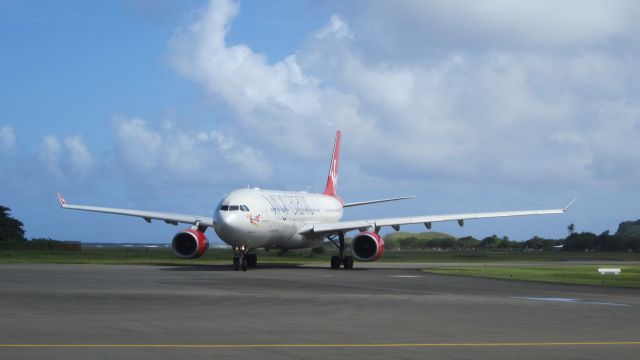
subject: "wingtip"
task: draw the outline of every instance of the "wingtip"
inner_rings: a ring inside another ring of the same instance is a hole
[[[565,212],[574,204],[577,199],[578,198],[574,198],[563,210],[563,212]]]
[[[65,200],[60,192],[58,192],[57,195],[59,201],[61,206],[64,207],[62,206],[66,205],[66,201]]]

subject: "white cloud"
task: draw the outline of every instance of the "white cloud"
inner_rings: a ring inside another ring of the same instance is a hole
[[[245,45],[226,46],[225,37],[230,21],[238,12],[237,4],[224,0],[212,1],[211,6],[203,11],[201,18],[187,28],[179,31],[171,42],[171,46],[174,50],[174,63],[182,73],[202,83],[208,91],[221,96],[237,108],[249,113],[256,108],[269,106],[285,108],[295,113],[306,113],[319,109],[312,105],[315,96],[306,85],[314,81],[302,75],[295,55],[291,55],[282,61],[272,65],[268,63],[264,55],[255,53]]]
[[[170,43],[176,69],[201,84],[215,101],[223,100],[234,113],[227,125],[258,149],[266,149],[278,159],[292,163],[283,171],[296,172],[300,159],[318,159],[318,154],[325,154],[334,128],[343,129],[347,156],[362,165],[363,171],[392,173],[419,182],[426,178],[433,180],[519,184],[525,188],[553,184],[592,184],[603,180],[628,183],[618,178],[615,170],[624,164],[633,170],[640,161],[640,152],[623,152],[624,147],[612,140],[617,135],[633,149],[637,143],[633,137],[640,125],[636,114],[638,86],[631,80],[639,76],[632,56],[617,56],[633,46],[604,50],[602,46],[613,39],[630,39],[637,28],[629,17],[638,7],[628,2],[566,2],[558,5],[541,2],[481,2],[470,7],[467,2],[377,2],[351,3],[353,8],[346,16],[334,15],[303,46],[282,61],[270,63],[266,55],[254,52],[247,44],[228,45],[225,39],[239,7],[233,1],[212,1],[192,22],[178,31]],[[600,112],[612,115],[605,124]],[[637,179],[638,170],[629,171]]]
[[[144,120],[139,118],[118,117],[114,123],[116,129],[117,151],[119,155],[119,161],[124,164],[127,171],[143,175],[151,175],[150,181],[158,180],[152,177],[159,174],[170,179],[176,178],[197,183],[214,183],[232,173],[236,177],[239,173],[263,179],[269,177],[271,170],[269,163],[262,159],[262,154],[245,144],[237,144],[234,139],[226,136],[219,132],[199,132],[182,130],[174,126],[159,126],[156,130]]]
[[[62,171],[61,171],[59,162],[60,162],[62,151],[62,146],[60,142],[56,136],[51,135],[47,135],[42,139],[39,150],[38,157],[45,167],[52,174],[56,176],[62,176]]]
[[[293,54],[271,65],[264,54],[255,53],[247,46],[243,44],[228,46],[224,40],[231,20],[237,13],[238,8],[236,3],[224,0],[210,2],[210,6],[202,10],[196,21],[177,31],[170,44],[174,64],[181,73],[200,83],[212,96],[223,99],[235,112],[244,130],[261,134],[268,134],[273,144],[290,149],[292,144],[288,139],[313,139],[317,129],[331,119],[328,115],[320,124],[314,124],[319,113],[327,112],[325,100],[316,79],[305,74],[300,67],[297,56]],[[305,141],[298,141],[298,151],[309,153],[313,148]]]
[[[528,41],[538,44],[553,44],[557,45],[590,43],[605,40],[612,36],[619,35],[630,22],[624,8],[631,4],[622,2],[606,2],[594,0],[567,0],[560,2],[538,1],[534,0],[524,1],[503,0],[501,1],[479,1],[471,6],[463,1],[441,2],[431,1],[424,12],[432,11],[439,16],[448,16],[448,23],[455,24],[466,23],[469,30],[485,32],[498,37],[505,36],[524,41]]]
[[[351,39],[355,38],[349,27],[342,19],[339,15],[332,15],[328,24],[327,24],[316,33],[315,37],[318,39],[324,39],[328,37],[332,36],[338,39],[346,38]]]
[[[87,174],[92,168],[94,164],[94,160],[92,155],[83,140],[80,136],[75,136],[64,139],[64,143],[70,159],[72,169],[78,174]]]
[[[80,135],[65,138],[62,142],[57,136],[51,135],[46,135],[41,141],[38,153],[38,158],[49,173],[57,177],[63,177],[67,174],[85,176],[91,171],[94,165],[94,161],[93,156]]]
[[[122,153],[121,160],[127,163],[132,167],[137,169],[144,170],[152,169],[158,166],[161,154],[162,138],[159,134],[148,129],[145,121],[138,118],[132,118],[120,117],[115,120],[116,124],[116,138],[118,142],[118,148]]]
[[[9,126],[2,126],[0,129],[0,147],[3,151],[7,151],[11,150],[15,147],[16,143],[16,137],[13,128]]]
[[[455,48],[476,49],[487,49],[499,47],[522,49],[528,48],[547,49],[571,48],[602,44],[615,39],[629,39],[629,33],[637,33],[638,27],[636,19],[640,12],[640,7],[636,1],[567,0],[559,2],[532,0],[498,0],[469,2],[464,0],[442,1],[408,0],[400,4],[386,1],[364,1],[352,3],[351,18],[355,24],[353,28],[357,35],[365,38],[388,56],[398,51],[398,56],[424,55],[430,51]]]

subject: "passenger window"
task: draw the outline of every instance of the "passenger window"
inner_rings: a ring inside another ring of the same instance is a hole
[[[229,209],[229,205],[222,205],[220,209],[222,211],[228,211]]]
[[[239,209],[239,205],[230,205],[229,207],[229,211],[238,211]]]

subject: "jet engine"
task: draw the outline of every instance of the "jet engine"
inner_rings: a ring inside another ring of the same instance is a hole
[[[175,235],[172,241],[172,249],[175,255],[178,257],[186,259],[198,258],[206,251],[209,245],[206,237],[204,233],[193,229],[185,229]]]
[[[381,257],[384,252],[384,241],[376,232],[360,232],[352,239],[351,246],[351,250],[353,257],[359,261],[374,261]]]

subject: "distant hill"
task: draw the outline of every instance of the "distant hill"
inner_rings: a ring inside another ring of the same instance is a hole
[[[618,229],[615,234],[616,236],[635,237],[640,237],[640,219],[635,221],[627,221],[620,223]]]

